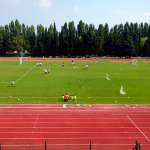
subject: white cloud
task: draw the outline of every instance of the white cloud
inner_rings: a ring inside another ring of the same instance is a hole
[[[44,8],[48,8],[52,6],[52,0],[35,0],[35,1],[38,5],[39,6]]]
[[[144,15],[146,17],[150,17],[150,12],[145,12]]]

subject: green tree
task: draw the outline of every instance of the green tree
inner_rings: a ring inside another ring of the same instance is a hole
[[[68,29],[68,40],[69,46],[68,44],[69,48],[70,52],[69,51],[70,55],[75,55],[75,46],[76,42],[75,44],[76,40],[76,29],[73,21],[71,22],[69,22]]]
[[[143,47],[142,56],[147,57],[149,57],[150,55],[150,38],[148,38],[145,43]]]
[[[37,28],[37,34],[36,47],[37,51],[36,52],[36,56],[44,56],[45,54],[44,41],[45,30],[43,26],[42,25],[38,25]]]
[[[95,38],[96,42],[95,40],[96,46],[96,53],[101,56],[105,55],[104,54],[104,28],[102,24],[100,24],[98,28],[98,30],[96,30],[96,40]]]
[[[3,44],[4,32],[4,28],[2,27],[0,27],[0,55],[4,55],[6,52],[4,49]]]
[[[60,43],[60,49],[62,53],[60,54],[67,56],[69,55],[69,32],[67,23],[65,23],[62,27],[61,29],[59,41]]]

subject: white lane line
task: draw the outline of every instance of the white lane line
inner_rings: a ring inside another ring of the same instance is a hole
[[[42,113],[44,114],[40,114],[40,118],[42,116],[49,116],[49,118],[54,117],[60,116],[58,117],[62,116],[63,118],[65,114],[67,119],[67,116],[74,116],[72,115],[78,116],[76,115],[83,117],[83,118],[86,117],[95,117],[96,116],[102,119],[105,118],[101,116],[103,115],[104,117],[104,114],[79,114],[80,112],[76,114],[61,113],[59,114],[51,114],[53,113],[49,114],[51,113],[47,114]],[[15,118],[19,117],[23,117],[36,115],[36,113],[32,113],[31,115],[31,113],[27,114],[24,113],[20,114],[14,114],[10,113],[12,114],[0,114],[0,118],[2,116],[6,116],[4,117],[8,116],[17,117]],[[118,116],[120,118],[121,117],[125,117],[125,115],[123,115],[111,114],[113,115],[107,114],[113,117],[114,116]],[[142,116],[140,115],[133,114],[135,115],[134,118],[137,119],[135,117],[139,118]],[[146,120],[148,118],[150,118],[150,114],[146,115],[144,113],[144,116],[146,116]],[[15,112],[18,113],[20,112]]]
[[[140,132],[123,132],[125,131],[119,132],[121,131],[117,132],[118,131],[112,132],[102,132],[104,131],[100,132],[92,132],[94,131],[90,132],[86,132],[82,131],[80,132],[76,131],[78,132],[74,131],[76,132],[72,131],[68,132],[62,131],[54,132],[56,131],[51,131],[47,132],[49,131],[45,132],[41,132],[37,131],[33,132],[34,131],[28,132],[24,132],[20,131],[14,132],[15,131],[10,132],[12,131],[6,131],[8,132],[3,131],[1,132],[0,130],[0,133],[5,133],[6,134],[13,133],[17,134],[15,133],[22,134],[29,134],[33,133],[38,134],[44,133],[45,134],[51,133],[51,134],[55,133],[56,134],[81,134],[79,133],[85,134],[83,133],[88,134],[92,133],[95,134],[102,134],[100,133],[109,134],[115,133],[124,134],[132,133],[135,134]],[[150,133],[149,131],[148,133]]]
[[[109,120],[120,120],[118,121],[122,120],[120,121],[126,121],[126,119],[124,118],[111,118],[103,117],[105,118],[98,117],[86,118],[82,117],[84,118],[78,117],[62,117],[64,118],[60,117],[62,118],[57,117],[57,118],[43,117],[38,118],[41,120],[51,120],[49,119],[56,120],[60,120],[58,119],[63,120],[68,120],[72,119],[77,120],[102,120],[100,119]],[[29,118],[29,120],[34,119],[36,119],[36,117],[28,117],[24,118],[24,116],[17,118],[17,120],[21,120],[23,117],[24,120],[28,120]],[[1,117],[0,116],[0,120],[8,120],[6,119],[10,120],[8,119],[15,120],[16,120],[16,118],[8,117],[3,117],[5,118]],[[140,118],[137,119],[140,120]],[[142,117],[141,119],[143,119]],[[150,122],[150,119],[149,120]]]
[[[138,136],[134,137],[136,136],[132,137],[131,136],[125,137],[121,137],[123,136],[117,137],[112,137],[108,136],[110,137],[85,137],[71,138],[51,138],[47,137],[39,138],[29,138],[17,137],[19,138],[16,137],[12,138],[14,137],[8,138],[5,137],[5,138],[0,137],[0,140],[45,140],[43,139],[50,140],[84,140],[95,139],[99,140],[103,139],[101,140],[110,139],[125,140],[134,139],[132,140],[139,139],[145,139],[145,137]]]
[[[90,118],[90,117],[86,119],[87,118],[82,117],[84,118],[66,118],[68,117],[64,118],[55,118],[51,117],[53,118],[47,117],[49,118],[41,118],[43,117],[39,118],[39,120],[47,120],[47,122],[50,121],[54,121],[58,120],[63,121],[67,121],[65,120],[70,121],[71,119],[71,121],[75,120],[73,121],[80,121],[84,122],[84,121],[88,122],[88,120],[91,120],[91,122],[101,122],[100,120],[104,120],[102,122],[111,122],[109,123],[116,122],[116,123],[119,122],[117,123],[121,122],[123,123],[124,121],[124,123],[127,122],[127,121],[122,118],[121,119],[119,118],[100,118],[102,117],[96,118],[92,118],[94,117]],[[35,118],[37,117],[30,118],[28,117],[24,118],[24,115],[23,117],[7,118],[8,117],[2,118],[0,118],[0,123],[1,121],[6,122],[10,122],[10,120],[12,121],[16,121],[21,122],[22,120],[27,121],[25,120],[30,121],[37,119]],[[136,119],[136,122],[141,123],[150,123],[150,120],[142,120],[141,122],[139,118],[137,121]]]
[[[115,124],[121,124],[119,123],[125,124],[129,124],[129,122],[125,121],[127,122],[123,121],[111,121],[113,120],[107,121],[96,121],[91,119],[91,121],[85,121],[87,120],[83,121],[72,119],[67,119],[63,120],[65,119],[60,119],[60,121],[56,121],[57,119],[56,120],[52,119],[46,119],[49,121],[40,121],[40,120],[44,120],[43,119],[39,119],[39,122],[40,123],[71,123],[69,124],[74,123],[78,124],[76,123],[80,123],[83,124],[81,123],[92,124],[112,124],[110,123]],[[12,120],[10,121],[1,120],[0,118],[0,125],[3,124],[10,124],[10,123],[14,124],[15,121],[16,124],[23,123],[34,123],[34,121],[33,121],[34,119],[24,119],[24,121],[22,121],[23,117],[22,119],[18,119],[18,120],[14,119],[10,119]],[[150,122],[138,122],[136,123],[150,125]],[[25,121],[26,120],[28,121]]]
[[[38,129],[52,129],[50,128],[55,129],[55,128],[62,129],[69,129],[67,128],[72,129],[78,128],[77,129],[79,128],[80,130],[80,128],[83,129],[81,128],[86,129],[93,129],[93,127],[66,127],[62,126],[64,127],[35,127]],[[94,129],[107,129],[105,128],[110,129],[135,129],[135,127],[123,127],[125,126],[121,127],[108,127],[104,126],[106,127],[94,127]],[[31,129],[34,127],[0,127],[1,128],[6,129],[4,128],[9,129],[19,129],[17,128],[22,129]],[[150,127],[141,127],[145,129],[150,129]]]
[[[96,123],[121,123],[119,122],[123,123],[127,123],[129,122],[123,119],[115,119],[109,118],[111,119],[101,118],[97,118],[99,119],[93,118],[89,118],[85,119],[84,117],[82,118],[52,118],[48,117],[50,118],[39,118],[39,122],[63,122],[61,121],[66,122],[70,122],[68,121],[74,122],[78,122],[78,121],[82,122],[86,122],[86,123],[90,122],[93,123],[91,122]],[[35,117],[31,118],[18,117],[16,118],[0,118],[0,124],[5,122],[6,123],[15,122],[13,121],[18,122],[29,122],[29,123],[34,121],[36,119]],[[150,124],[150,121],[145,120],[145,123],[143,119],[143,121],[136,120],[137,123],[142,124]],[[92,121],[89,121],[90,120]],[[104,121],[101,121],[102,120]]]
[[[6,81],[0,81],[0,84],[8,84],[10,82]]]
[[[32,137],[34,133],[34,129],[35,130],[38,123],[39,117],[38,113],[37,116],[33,124],[32,131],[31,133],[30,131],[31,135]]]
[[[58,108],[62,109],[63,104],[58,105],[58,106],[50,104],[49,105],[45,105],[37,104],[34,105],[30,104],[32,105],[24,104],[17,104],[19,105],[15,104],[11,105],[1,104],[0,108],[6,109],[8,108],[12,108],[10,109],[16,108],[20,109],[21,108],[25,108],[29,109],[27,108],[41,109]],[[114,110],[118,111],[123,112],[119,109],[124,108],[120,105],[109,106],[97,106],[90,104],[81,104],[80,107],[78,105],[78,107],[75,105],[68,105],[70,104],[67,105],[69,109],[73,108],[84,108],[93,109],[91,108],[96,109],[102,109],[104,111],[108,110],[109,111],[116,111]],[[150,105],[148,108],[142,107],[143,108],[139,107],[134,108],[130,107],[129,109],[133,109],[128,111],[132,112],[138,112],[140,110],[143,112],[149,112],[150,110]],[[2,96],[4,97],[0,97],[1,98],[25,98],[27,97],[15,96],[17,97],[11,96]],[[43,97],[39,97],[39,99],[41,98]],[[48,98],[50,97],[45,97]],[[37,98],[36,96],[35,98]],[[55,98],[54,96],[53,98]]]
[[[132,123],[133,127],[134,125],[135,127],[145,138],[149,143],[150,141],[149,137],[145,135],[145,134],[137,125],[132,118],[128,115],[127,116],[128,120]]]
[[[40,121],[37,123],[41,124],[39,123],[44,124],[62,124],[60,123],[67,124],[121,124],[119,123],[126,124],[131,124],[129,122],[125,122],[119,121],[121,122],[115,122],[117,121],[113,122],[107,121],[108,122],[95,121],[97,122],[93,121],[95,122],[89,121],[78,121],[80,122],[76,121],[70,121],[72,122],[68,121],[52,121],[54,122],[50,121]],[[27,124],[25,123],[31,124],[35,124],[35,121],[29,121],[31,122],[25,121],[17,121],[19,122],[15,121],[10,121],[8,122],[0,122],[0,126],[2,124]],[[145,124],[144,121],[143,123]]]
[[[3,144],[3,147],[22,147],[26,146],[27,147],[34,146],[34,147],[38,146],[42,146],[43,148],[43,144],[26,144],[22,145],[24,144],[20,145],[22,144],[14,145],[9,144],[11,145],[9,145]],[[46,144],[49,146],[89,146],[89,144],[75,144],[77,143],[73,144],[69,144],[65,143],[67,144],[64,143],[62,144]],[[94,144],[96,143],[92,144],[92,145],[97,146],[133,146],[133,144],[108,144],[110,143],[106,144]],[[150,146],[150,144],[141,144],[145,146]]]

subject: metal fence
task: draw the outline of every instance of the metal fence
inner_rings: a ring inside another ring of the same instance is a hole
[[[114,147],[118,145],[117,144],[115,145],[110,145],[96,144],[92,143],[92,141],[91,141],[87,144],[50,144],[46,141],[41,144],[15,144],[17,145],[13,144],[0,144],[0,150],[102,150],[100,149],[105,150],[113,150],[117,149]],[[136,140],[135,144],[131,145],[124,145],[118,144],[119,148],[119,150],[126,150],[124,149],[128,150],[130,149],[133,150],[143,150],[141,144],[137,141]]]

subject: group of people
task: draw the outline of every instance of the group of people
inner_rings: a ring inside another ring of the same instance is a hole
[[[66,102],[67,102],[71,100],[71,101],[75,101],[77,97],[74,95],[70,95],[67,93],[65,93],[62,97],[65,103]]]

